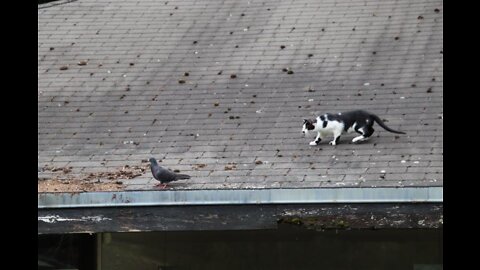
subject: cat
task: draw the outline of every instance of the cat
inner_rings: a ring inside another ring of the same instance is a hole
[[[327,113],[318,117],[314,120],[304,119],[302,131],[306,136],[311,131],[317,131],[317,136],[314,141],[310,142],[310,145],[317,145],[328,135],[333,135],[334,139],[328,143],[331,145],[338,145],[339,139],[343,132],[350,132],[354,131],[362,135],[352,138],[353,143],[364,141],[369,139],[374,132],[373,125],[376,121],[381,127],[390,132],[400,134],[407,134],[404,132],[394,130],[386,126],[383,122],[377,115],[361,110],[352,111],[335,114]]]

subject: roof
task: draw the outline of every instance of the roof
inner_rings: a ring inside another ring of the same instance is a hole
[[[60,192],[152,190],[157,182],[152,178],[146,161],[152,156],[161,161],[160,165],[189,174],[193,178],[170,184],[170,190],[279,189],[407,187],[426,188],[443,187],[443,1],[337,1],[325,0],[279,1],[275,0],[251,1],[218,0],[183,1],[81,0],[38,6],[38,192]],[[302,120],[327,112],[335,113],[353,109],[364,109],[377,114],[391,127],[408,133],[398,136],[377,127],[372,140],[359,144],[348,143],[354,135],[343,135],[339,145],[308,146],[309,140],[301,132]]]

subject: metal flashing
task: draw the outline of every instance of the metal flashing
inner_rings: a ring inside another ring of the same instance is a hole
[[[38,193],[38,209],[53,208],[108,207],[156,206],[189,205],[229,205],[252,204],[291,204],[326,203],[407,203],[430,202],[443,202],[443,187],[425,187],[381,188],[320,188],[298,189],[269,189],[217,190],[175,190],[157,191],[153,190],[141,191],[66,193]]]

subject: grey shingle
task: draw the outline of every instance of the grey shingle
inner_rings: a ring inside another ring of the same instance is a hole
[[[443,104],[443,37],[443,13],[434,13],[435,8],[443,9],[442,1],[341,1],[325,0],[277,1],[271,0],[253,1],[216,0],[212,1],[143,1],[121,0],[115,2],[86,0],[38,9],[38,150],[39,166],[73,166],[73,173],[114,170],[125,166],[139,165],[151,156],[161,160],[163,165],[192,174],[192,178],[177,184],[176,188],[241,188],[407,186],[443,186]],[[301,132],[302,119],[326,112],[336,112],[357,108],[369,110],[388,120],[387,124],[393,128],[406,131],[407,135],[398,138],[376,126],[376,135],[368,142],[357,145],[348,143],[354,135],[342,135],[342,144],[335,147],[326,144],[312,148]],[[152,184],[148,170],[145,175],[125,182],[127,189],[150,189]],[[225,166],[234,163],[236,170],[225,170]],[[293,70],[293,75],[283,72],[284,67]],[[207,164],[204,168],[194,169],[196,164]],[[380,178],[382,169],[386,171],[384,178]],[[78,61],[86,61],[86,65],[78,65]]]

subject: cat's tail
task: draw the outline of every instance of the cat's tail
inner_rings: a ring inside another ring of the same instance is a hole
[[[377,116],[373,114],[371,116],[378,124],[379,125],[386,130],[393,133],[402,134],[406,134],[405,132],[399,131],[394,130],[385,125],[383,121]]]

